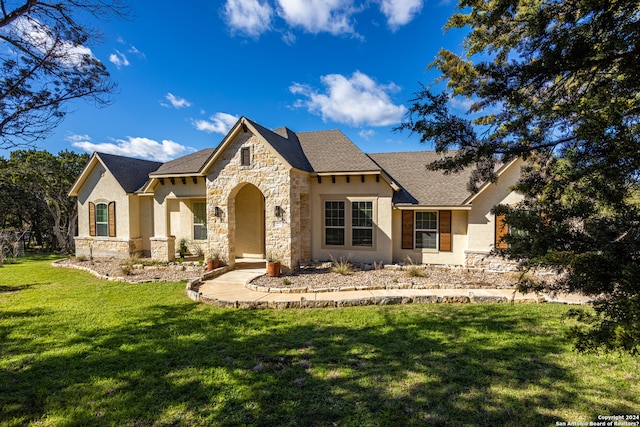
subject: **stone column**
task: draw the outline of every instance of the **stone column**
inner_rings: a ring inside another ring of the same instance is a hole
[[[152,260],[156,261],[167,262],[171,262],[175,260],[175,236],[169,236],[165,237],[150,237],[151,256]]]

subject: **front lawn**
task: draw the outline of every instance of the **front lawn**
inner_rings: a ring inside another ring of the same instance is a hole
[[[0,425],[73,426],[77,425],[122,426],[170,425],[359,426],[462,425],[554,426],[558,422],[595,422],[599,416],[640,413],[640,360],[621,355],[582,355],[575,353],[563,333],[569,325],[561,321],[566,305],[444,305],[371,306],[339,309],[241,311],[221,309],[192,302],[184,296],[184,283],[126,284],[100,281],[85,272],[51,267],[49,260],[32,260],[0,267]]]

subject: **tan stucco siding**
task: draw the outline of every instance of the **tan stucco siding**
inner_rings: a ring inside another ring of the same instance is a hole
[[[178,241],[183,238],[191,240],[193,237],[193,220],[192,203],[195,201],[204,201],[206,193],[205,178],[199,177],[196,184],[191,178],[186,178],[184,184],[180,178],[176,178],[172,184],[169,179],[165,179],[163,184],[158,183],[154,188],[153,203],[153,215],[154,237],[160,237],[175,236]]]
[[[139,227],[142,249],[142,250],[146,252],[150,251],[150,243],[149,239],[154,236],[154,226],[153,203],[153,197],[138,197],[139,213],[140,222]]]
[[[438,249],[402,249],[402,210],[395,209],[393,212],[393,234],[394,238],[393,247],[393,262],[406,262],[407,258],[411,258],[412,262],[420,264],[434,264],[457,265],[463,265],[465,261],[464,253],[467,248],[467,225],[468,211],[454,210],[451,217],[451,228],[452,236],[451,251],[441,251]],[[438,212],[438,209],[425,209],[416,209],[416,211],[431,211]]]
[[[116,238],[121,239],[130,239],[130,223],[129,219],[130,209],[130,199],[119,184],[113,175],[100,164],[98,163],[91,172],[87,178],[84,184],[78,193],[77,201],[78,205],[78,233],[79,237],[87,237],[90,235],[89,222],[89,203],[103,203],[116,202]]]
[[[392,258],[392,199],[393,191],[389,185],[383,180],[376,181],[376,177],[371,175],[366,176],[363,183],[360,175],[350,177],[348,183],[346,176],[335,176],[335,183],[330,176],[322,176],[320,184],[315,178],[311,180],[311,259],[323,261],[332,258],[347,258],[355,262],[372,262],[376,261],[391,262]],[[369,201],[373,201],[373,209],[374,221],[372,247],[355,247],[351,245],[352,226],[349,222],[351,205],[351,201]],[[325,226],[324,221],[325,201],[345,201],[346,218],[344,246],[329,246],[325,244]]]
[[[511,190],[511,188],[519,180],[521,173],[521,169],[524,164],[522,160],[518,160],[511,165],[500,175],[498,181],[490,185],[479,194],[472,202],[472,209],[469,213],[468,240],[468,251],[476,251],[487,252],[494,248],[495,240],[495,216],[491,211],[497,204],[506,204],[510,205],[518,203],[523,199],[522,195]]]

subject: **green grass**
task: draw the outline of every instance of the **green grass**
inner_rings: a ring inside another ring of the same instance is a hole
[[[601,415],[634,414],[640,407],[640,361],[624,355],[577,355],[563,335],[568,327],[561,319],[568,307],[556,305],[435,305],[375,306],[319,310],[249,311],[219,309],[191,302],[184,296],[184,283],[126,284],[100,281],[85,272],[51,267],[48,260],[34,260],[0,267],[0,426],[146,426],[193,425],[339,426],[551,426],[558,422],[587,422]]]

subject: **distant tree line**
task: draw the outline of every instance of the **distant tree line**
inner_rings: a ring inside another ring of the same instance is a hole
[[[89,154],[80,154],[64,150],[55,155],[46,151],[28,150],[16,150],[11,153],[8,159],[0,158],[0,229],[5,235],[24,238],[26,232],[30,243],[47,249],[70,253],[74,252],[74,239],[77,229],[77,206],[75,200],[67,196],[69,190],[90,158]]]

